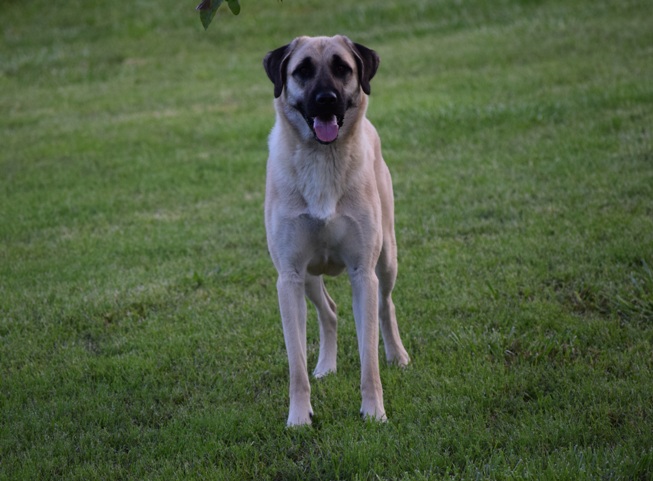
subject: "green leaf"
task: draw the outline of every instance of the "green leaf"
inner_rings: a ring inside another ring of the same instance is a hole
[[[240,8],[239,0],[227,0],[229,8],[234,15],[239,15],[241,6]]]
[[[203,0],[196,8],[200,13],[200,17],[203,27],[207,30],[223,0]]]

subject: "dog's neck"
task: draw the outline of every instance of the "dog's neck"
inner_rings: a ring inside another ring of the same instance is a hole
[[[348,142],[348,138],[358,136],[362,127],[361,119],[364,118],[367,105],[367,96],[362,96],[361,105],[357,112],[357,118],[345,118],[345,125],[338,138],[332,143],[325,145],[316,141],[310,131],[298,131],[286,116],[289,112],[278,109],[277,125],[285,124],[284,128],[272,133],[286,132],[282,142],[285,147],[288,161],[284,170],[293,179],[286,179],[302,196],[309,214],[313,217],[325,220],[336,215],[339,202],[352,183],[356,183],[358,177],[357,172],[361,167],[363,160],[360,153],[350,147],[356,145],[360,142]]]

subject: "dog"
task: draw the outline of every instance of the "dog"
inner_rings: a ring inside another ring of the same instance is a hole
[[[370,85],[380,61],[376,52],[343,36],[328,37],[300,37],[266,55],[263,62],[265,71],[274,85],[275,122],[268,139],[269,151],[266,174],[265,225],[269,252],[278,274],[277,292],[289,367],[289,407],[288,426],[311,424],[313,415],[311,403],[306,350],[306,296],[316,308],[320,335],[319,355],[314,377],[319,378],[336,371],[337,339],[336,305],[327,292],[321,275],[337,275],[346,269],[352,286],[352,300],[361,366],[361,414],[364,419],[387,421],[379,370],[378,349],[380,324],[387,361],[404,367],[410,360],[400,338],[391,294],[397,276],[397,252],[394,228],[394,204],[391,176],[382,156],[379,136],[366,115]]]

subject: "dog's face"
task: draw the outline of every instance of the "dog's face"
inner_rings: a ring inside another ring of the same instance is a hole
[[[274,85],[274,97],[281,99],[282,109],[288,120],[305,140],[314,140],[323,144],[330,144],[350,128],[349,124],[357,119],[363,93],[369,95],[370,91],[370,81],[376,72],[380,59],[374,51],[355,43],[343,36],[333,37],[299,37],[289,44],[268,53],[264,60],[265,70]]]

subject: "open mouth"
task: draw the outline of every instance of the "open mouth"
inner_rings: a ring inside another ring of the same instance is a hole
[[[332,115],[329,117],[318,117],[308,118],[307,121],[311,127],[318,141],[324,144],[328,144],[332,142],[337,138],[342,121],[342,120],[339,121],[336,115]]]

